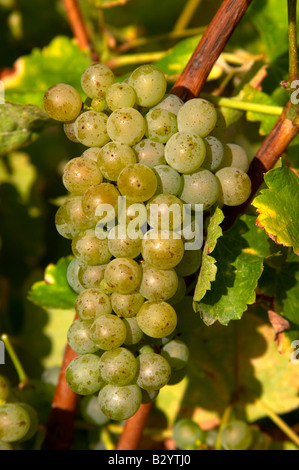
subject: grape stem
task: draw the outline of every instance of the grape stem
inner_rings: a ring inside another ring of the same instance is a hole
[[[202,97],[207,97],[208,100],[220,106],[249,112],[253,112],[265,114],[270,115],[280,116],[283,111],[283,107],[277,106],[268,105],[264,105],[259,103],[248,102],[240,100],[233,98],[219,97],[214,95],[208,94],[203,94]]]
[[[175,33],[176,32],[183,30],[187,27],[191,20],[196,10],[199,6],[202,1],[203,0],[188,0],[179,17],[173,29]]]
[[[288,0],[288,27],[289,49],[289,82],[290,84],[294,81],[298,79],[298,66],[297,43],[297,30],[296,26],[297,16],[297,0]]]
[[[224,411],[224,412],[222,416],[221,421],[218,432],[217,439],[215,445],[215,450],[220,450],[222,449],[221,442],[221,432],[225,425],[229,422],[232,410],[232,405],[229,405]]]
[[[1,336],[1,340],[2,340],[9,355],[17,373],[19,381],[19,387],[21,388],[28,384],[29,380],[29,379],[17,355],[7,334],[2,334]]]

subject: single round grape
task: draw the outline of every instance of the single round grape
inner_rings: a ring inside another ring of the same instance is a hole
[[[88,158],[96,162],[97,162],[98,156],[101,149],[100,147],[92,147],[87,149],[82,153],[81,157],[86,158]]]
[[[183,182],[182,177],[178,172],[168,165],[158,165],[153,168],[156,174],[158,183],[157,188],[157,194],[163,193],[166,194],[170,194],[177,195],[181,191]]]
[[[155,268],[146,264],[147,263],[142,263],[142,279],[139,291],[142,295],[142,296],[148,300],[155,301],[165,301],[169,299],[175,295],[178,285],[178,277],[175,270],[173,269],[164,270]]]
[[[63,125],[63,128],[64,132],[68,139],[72,141],[73,142],[77,143],[79,142],[76,136],[75,129],[75,120],[69,122],[65,122]]]
[[[86,395],[81,398],[79,406],[80,406],[80,412],[83,419],[88,423],[92,424],[96,426],[103,426],[109,422],[109,418],[101,411],[98,400],[98,396],[94,395]]]
[[[247,172],[249,165],[249,159],[247,154],[244,148],[239,145],[231,143],[224,144],[224,156],[222,164],[221,163],[221,168],[228,167],[232,167],[240,169],[245,172]]]
[[[98,398],[100,407],[103,413],[111,419],[117,421],[125,420],[131,417],[136,413],[140,406],[142,398],[141,389],[136,384],[123,386],[118,386],[107,384],[100,390]]]
[[[202,442],[204,437],[204,433],[197,423],[193,420],[188,418],[184,418],[186,419],[181,419],[176,422],[173,427],[173,438],[178,449],[185,450],[190,450],[194,449]]]
[[[109,350],[120,347],[125,341],[127,332],[126,327],[124,323],[121,318],[113,314],[108,314],[99,316],[92,324],[90,329],[91,333],[91,337],[93,341],[100,349],[105,350]]]
[[[199,98],[195,98],[186,102],[180,109],[177,116],[178,128],[180,132],[194,132],[200,136],[205,137],[212,132],[216,124],[217,120],[217,115],[216,110],[213,104],[206,100]]]
[[[107,265],[108,264],[103,264],[105,265],[91,266],[85,265],[81,265],[79,266],[78,275],[78,279],[80,283],[85,289],[94,288],[100,288],[101,281],[104,279],[104,272]]]
[[[89,265],[98,265],[107,263],[110,259],[112,255],[109,251],[108,246],[108,240],[106,239],[100,240],[96,235],[94,229],[90,229],[78,233],[72,240],[72,250],[74,255],[78,258],[81,263]]]
[[[221,431],[220,438],[221,444],[225,450],[247,450],[252,442],[252,433],[250,428],[247,423],[239,420],[234,420],[225,425]]]
[[[218,199],[220,203],[230,206],[236,206],[240,205],[246,201],[249,197],[251,193],[251,181],[248,175],[243,171],[237,168],[230,167],[226,167],[217,171],[215,175],[220,183],[220,190]]]
[[[88,354],[96,352],[99,348],[94,344],[90,337],[90,332],[89,330],[90,326],[90,322],[84,321],[79,319],[75,319],[72,323],[69,328],[67,334],[67,339],[68,343],[73,350],[79,354]]]
[[[182,192],[180,193],[180,197],[183,202],[191,205],[191,207],[194,211],[196,204],[203,204],[203,210],[209,209],[217,200],[219,196],[220,191],[220,187],[217,179],[213,173],[208,170],[199,168],[197,172],[189,175],[183,175],[183,179],[184,183]]]
[[[108,89],[106,94],[106,98],[107,106],[113,111],[120,108],[127,107],[134,107],[136,100],[136,94],[133,88],[127,83],[122,82],[120,83],[115,83],[111,85]]]
[[[180,275],[184,277],[191,275],[199,271],[200,265],[201,267],[202,255],[202,250],[200,249],[198,250],[186,250],[180,263],[175,267],[175,271]]]
[[[81,87],[88,97],[93,98],[99,98],[105,95],[109,87],[114,83],[115,79],[114,75],[110,68],[103,64],[95,64],[87,67],[84,71],[81,77]]]
[[[148,216],[147,220],[150,227],[157,229],[167,230],[171,231],[177,229],[177,230],[181,228],[184,218],[185,213],[184,206],[181,200],[177,197],[173,195],[169,194],[161,194],[155,196],[148,202],[146,207]]]
[[[174,232],[170,232],[162,230],[150,229],[144,236],[142,242],[142,254],[146,263],[158,269],[169,269],[173,268],[179,264],[183,257],[184,251],[184,244],[181,238]]]
[[[203,139],[191,130],[187,130],[184,132],[181,131],[174,134],[168,141],[165,147],[165,158],[168,164],[179,173],[188,174],[195,172],[200,167],[204,160],[206,155],[206,147]]]
[[[227,127],[225,118],[224,116],[219,109],[216,108],[217,119],[216,124],[214,128],[210,133],[210,136],[213,136],[217,138],[221,141],[224,139],[226,130]]]
[[[9,403],[7,404],[0,405],[0,439],[5,442],[14,442],[19,441],[24,438],[29,431],[30,427],[30,417],[28,412],[21,404],[17,403]]]
[[[105,271],[104,278],[109,287],[115,292],[121,294],[129,294],[134,292],[139,286],[141,281],[142,273],[141,269],[139,265],[135,260],[128,258],[116,258],[111,261],[108,264]]]
[[[123,347],[120,347],[103,353],[100,359],[100,369],[102,377],[105,382],[110,384],[115,385],[121,386],[130,384],[134,379],[137,372],[137,361],[132,352],[127,349]]]
[[[23,442],[27,441],[33,437],[36,433],[38,429],[39,423],[39,419],[38,415],[36,411],[32,406],[27,403],[19,403],[20,406],[24,408],[24,410],[28,413],[30,420],[30,425],[29,429],[24,437],[22,438],[20,442]]]
[[[163,346],[161,350],[161,354],[168,362],[173,370],[179,370],[186,366],[188,362],[189,358],[189,349],[187,345],[182,341],[177,339],[173,339]]]
[[[69,161],[64,168],[62,180],[65,187],[70,193],[82,195],[90,186],[101,183],[103,180],[103,176],[100,171],[96,163],[88,158],[76,157]]]
[[[75,120],[79,114],[81,110],[82,106],[82,102],[81,97],[79,93],[75,88],[67,84],[61,83],[53,86],[48,89],[45,94],[43,100],[43,104],[45,112],[53,119],[62,122],[67,122]]]
[[[183,277],[179,275],[178,276],[178,286],[175,294],[169,299],[166,301],[172,306],[177,304],[183,300],[186,294],[187,288],[186,283]]]
[[[220,140],[212,136],[208,136],[203,139],[206,145],[206,156],[204,161],[201,166],[201,167],[213,172],[218,170],[222,163],[224,158],[224,147]]]
[[[75,123],[75,133],[77,138],[79,142],[88,147],[99,147],[109,142],[110,138],[107,133],[107,122],[108,118],[106,114],[102,112],[88,111],[83,112],[85,113],[80,114]]]
[[[152,140],[160,143],[165,144],[170,138],[173,135],[178,131],[177,124],[177,120],[176,115],[164,109],[157,108],[150,111],[145,115],[146,127],[145,135]]]
[[[142,339],[143,335],[143,331],[140,329],[136,316],[134,317],[129,317],[123,318],[123,321],[126,327],[127,331],[126,338],[124,342],[124,345],[129,346],[135,345],[139,343]]]
[[[129,145],[117,142],[110,142],[100,149],[98,159],[97,161],[99,169],[105,178],[111,181],[117,181],[119,175],[122,170],[128,165],[136,163],[136,155],[133,149]]]
[[[58,233],[63,237],[67,239],[72,239],[79,232],[73,226],[70,221],[69,216],[69,215],[65,209],[65,205],[63,203],[63,205],[59,207],[55,215],[55,226]]]
[[[143,202],[148,200],[155,194],[157,187],[157,179],[155,174],[153,170],[147,166],[140,163],[129,165],[120,172],[117,182],[118,188],[121,194],[127,198],[131,203],[136,202]]]
[[[177,115],[179,110],[183,105],[184,103],[182,99],[177,96],[173,94],[169,94],[169,95],[165,97],[162,101],[152,108],[153,109],[159,108],[160,109],[164,109],[176,115]]]
[[[110,230],[108,237],[108,248],[114,257],[119,258],[135,258],[139,256],[141,252],[141,247],[143,234],[140,230],[138,236],[137,234],[136,238],[132,238],[128,233],[126,226],[118,225]]]
[[[114,220],[118,205],[118,199],[120,196],[120,194],[115,186],[111,183],[101,183],[91,187],[86,191],[82,197],[82,207],[85,214],[89,219],[98,222],[102,220],[106,215],[109,220]]]
[[[107,131],[109,136],[111,140],[132,146],[138,143],[143,137],[145,133],[146,127],[145,121],[141,113],[135,109],[131,107],[123,107],[112,112],[108,119],[107,124]]]
[[[91,288],[85,290],[79,294],[76,300],[75,304],[75,308],[76,312],[81,320],[91,321],[95,320],[98,316],[106,314],[110,314],[112,312],[112,308],[110,300],[110,297],[99,289],[95,288]]]
[[[147,138],[143,139],[137,144],[134,147],[135,152],[136,152],[139,163],[141,163],[151,168],[152,168],[158,165],[164,165],[166,162],[164,154],[164,146],[163,144]]]
[[[130,294],[121,294],[113,292],[111,296],[111,302],[113,311],[119,316],[128,318],[133,317],[137,314],[142,305],[144,301],[144,297],[142,296],[140,292],[134,292]]]
[[[82,196],[71,196],[65,200],[62,206],[60,206],[56,213],[55,218],[55,225],[58,232],[61,235],[65,238],[71,239],[80,231],[89,229],[94,227],[95,223],[91,220],[87,218],[83,211],[82,204]]]
[[[175,330],[177,323],[177,317],[176,313],[174,309],[171,305],[166,302],[162,301],[146,301],[142,306],[137,314],[137,318],[138,324],[141,330],[147,335],[153,338],[162,338],[171,334]]]
[[[100,372],[99,366],[100,358],[95,354],[84,354],[76,357],[70,362],[66,369],[65,375],[66,381],[73,392],[79,395],[88,395],[96,393],[100,389],[103,384]]]
[[[133,71],[133,72],[129,78],[129,85],[133,87],[136,93],[136,103],[143,107],[149,107],[154,106],[160,102],[164,96],[166,91],[167,86],[167,82],[165,77],[162,71],[157,67],[153,65],[142,65]]]
[[[75,292],[79,294],[84,290],[84,286],[80,283],[78,276],[79,271],[81,264],[81,262],[75,257],[76,258],[72,259],[68,266],[67,271],[67,281],[70,286]]]
[[[91,101],[90,105],[91,109],[97,112],[101,112],[105,110],[107,105],[106,100],[104,96],[102,96],[100,97],[91,99]]]
[[[136,382],[139,387],[148,391],[154,391],[159,390],[167,384],[170,378],[171,373],[171,369],[169,364],[167,360],[159,354],[155,353],[144,353],[137,357],[138,367],[138,371],[137,378]]]
[[[1,375],[0,376],[0,402],[1,400],[5,401],[7,398],[10,392],[10,384],[8,380],[5,376]]]

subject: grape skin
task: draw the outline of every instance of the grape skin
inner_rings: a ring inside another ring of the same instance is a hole
[[[156,353],[144,353],[137,357],[138,367],[138,372],[137,379],[136,383],[143,389],[150,391],[155,391],[159,390],[165,386],[168,382],[171,374],[171,370],[170,366],[168,362],[165,358],[160,355]]]
[[[206,147],[202,138],[194,132],[185,130],[175,133],[167,142],[165,148],[165,158],[168,164],[174,169],[180,173],[185,174],[193,173],[200,167],[204,160],[206,155]]]
[[[158,269],[171,269],[178,265],[182,259],[184,254],[184,244],[180,237],[174,232],[169,232],[165,230],[151,229],[144,236],[142,242],[142,254],[145,261],[150,265]]]
[[[100,390],[98,398],[100,407],[104,414],[110,418],[110,419],[118,421],[127,419],[134,415],[140,406],[142,399],[142,395],[140,387],[135,384],[123,386],[118,386],[107,384]]]
[[[165,164],[166,162],[164,154],[164,145],[149,138],[142,139],[138,144],[137,143],[134,147],[139,162],[152,168],[156,166]]]
[[[99,367],[99,363],[100,359],[97,355],[93,354],[87,354],[83,355],[80,355],[74,358],[69,364],[66,369],[65,377],[68,384],[71,389],[72,390],[79,395],[89,395],[95,393],[99,390],[102,385],[102,381]]]
[[[194,210],[196,204],[203,204],[203,210],[207,210],[217,201],[220,192],[220,188],[218,180],[212,172],[201,167],[197,172],[190,175],[183,175],[184,184],[182,192],[180,193],[180,197],[182,201],[188,204],[191,204],[191,208]]]
[[[75,134],[79,142],[88,147],[99,147],[106,144],[110,141],[110,136],[108,135],[107,128],[108,117],[105,113],[101,112],[91,111],[86,111],[79,115],[74,124]]]
[[[81,320],[92,321],[99,316],[104,314],[108,314],[112,312],[112,308],[110,298],[107,294],[103,293],[100,289],[94,288],[89,288],[80,293],[76,300],[75,304],[75,308],[76,312]]]
[[[142,305],[144,301],[144,297],[142,295],[139,290],[139,292],[134,292],[130,294],[121,294],[113,292],[111,296],[111,302],[113,310],[118,316],[127,318],[134,317],[138,312]]]
[[[221,431],[220,437],[221,443],[225,450],[247,450],[252,442],[252,435],[251,430],[248,425],[244,422],[239,420],[234,420],[225,425]]]
[[[131,107],[123,107],[112,112],[107,121],[107,132],[111,140],[132,146],[138,143],[143,137],[145,133],[146,127],[145,121],[142,115],[135,109]]]
[[[143,295],[142,296],[148,300],[155,301],[165,301],[169,299],[175,295],[178,285],[178,278],[175,269],[164,270],[155,268],[146,264],[147,263],[142,263],[142,270],[143,272],[141,284],[139,288],[139,292]]]
[[[154,141],[164,144],[168,141],[170,137],[176,133],[178,129],[177,126],[177,120],[176,116],[172,113],[164,109],[157,108],[152,110],[147,113],[145,117],[146,125],[146,129],[145,133],[146,137]]]
[[[179,131],[184,132],[194,132],[201,137],[206,137],[214,128],[216,124],[217,120],[217,114],[214,105],[206,100],[198,98],[194,98],[186,102],[180,109],[177,116],[178,127]]]
[[[128,165],[136,163],[136,156],[134,150],[128,145],[123,143],[115,142],[109,142],[99,150],[97,162],[99,168],[101,172],[105,178],[111,181],[117,181],[120,172]]]
[[[101,183],[103,180],[103,176],[95,162],[88,158],[77,157],[69,161],[66,165],[63,172],[63,183],[65,187],[69,192],[74,194],[81,195],[91,186]]]
[[[123,344],[126,338],[127,332],[126,327],[124,323],[120,318],[113,314],[108,314],[99,316],[92,324],[90,329],[91,333],[91,337],[93,341],[99,348],[104,350],[108,350],[119,347]]]
[[[134,379],[137,372],[137,362],[133,354],[127,349],[123,347],[119,347],[109,351],[104,352],[100,359],[100,363],[99,365],[102,377],[105,382],[114,385],[121,386],[130,384]]]
[[[171,305],[166,302],[162,301],[146,301],[142,306],[137,314],[137,318],[138,324],[140,328],[144,333],[153,338],[162,338],[171,334],[175,330],[177,323],[177,317],[176,313],[174,309]]]
[[[89,326],[90,328],[90,323],[86,321],[83,321],[77,318],[70,326],[67,333],[67,339],[68,343],[73,350],[79,354],[88,354],[96,352],[98,348],[92,341],[90,337]]]
[[[129,85],[132,86],[135,91],[136,95],[136,103],[141,106],[145,107],[149,107],[154,106],[160,102],[164,96],[166,91],[167,86],[167,82],[165,77],[163,73],[159,68],[152,65],[142,65],[133,71],[133,72],[129,78]]]
[[[141,268],[135,260],[128,258],[116,258],[109,262],[106,268],[104,276],[105,281],[112,290],[114,292],[121,294],[128,294],[132,293],[139,287],[141,280],[142,275]]]
[[[155,194],[157,187],[157,179],[155,174],[152,169],[147,166],[140,163],[129,165],[121,171],[118,178],[117,183],[118,188],[121,194],[126,197],[128,201],[132,203],[137,202],[135,203],[143,202],[148,200]]]
[[[9,403],[7,404],[0,405],[0,439],[5,442],[15,442],[25,438],[29,431],[31,422],[30,417],[26,409],[19,403]]]
[[[96,235],[93,229],[83,231],[79,232],[72,240],[72,248],[74,256],[78,258],[81,263],[94,266],[107,263],[110,259],[112,255],[109,251],[108,246],[108,240],[106,239],[100,240]]]
[[[229,206],[235,206],[240,205],[246,201],[249,197],[251,193],[251,181],[247,174],[240,169],[232,167],[226,167],[217,171],[215,175],[217,177],[220,184],[219,202]]]
[[[61,83],[51,86],[46,92],[43,99],[43,103],[45,111],[49,116],[55,120],[62,122],[69,122],[75,120],[79,114],[81,110],[82,106],[82,102],[81,97],[78,91],[70,85]]]
[[[81,77],[81,87],[88,97],[93,98],[100,98],[105,95],[109,87],[114,83],[115,79],[113,72],[104,64],[95,64],[86,68],[83,73]]]

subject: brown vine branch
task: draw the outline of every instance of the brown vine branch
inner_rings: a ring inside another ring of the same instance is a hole
[[[117,450],[134,450],[138,449],[142,436],[143,430],[145,426],[148,416],[152,407],[152,402],[147,404],[142,404],[139,409],[134,416],[128,419],[125,424],[124,428],[117,445]]]

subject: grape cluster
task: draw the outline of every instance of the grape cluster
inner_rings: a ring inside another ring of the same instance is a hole
[[[241,204],[249,197],[251,186],[247,173],[248,157],[240,146],[220,142],[225,130],[223,117],[209,101],[197,98],[184,103],[179,97],[167,93],[167,82],[162,71],[153,65],[139,66],[125,81],[117,82],[113,72],[105,64],[96,64],[88,67],[82,74],[81,87],[87,98],[83,105],[79,92],[69,85],[59,83],[50,88],[44,95],[44,107],[49,116],[63,123],[65,133],[70,140],[81,143],[87,147],[81,156],[71,159],[63,170],[63,183],[69,194],[56,214],[55,222],[58,233],[70,240],[74,257],[69,266],[67,276],[69,284],[77,294],[75,309],[78,317],[70,326],[67,337],[69,345],[78,355],[67,367],[66,380],[73,391],[82,396],[97,396],[101,411],[112,420],[124,420],[135,414],[141,404],[155,399],[160,389],[169,383],[173,374],[186,366],[189,353],[187,345],[176,337],[177,313],[174,307],[186,294],[185,277],[197,272],[201,263],[201,249],[185,251],[184,238],[180,231],[188,205],[191,215],[200,203],[206,212],[217,203],[231,205]]]

